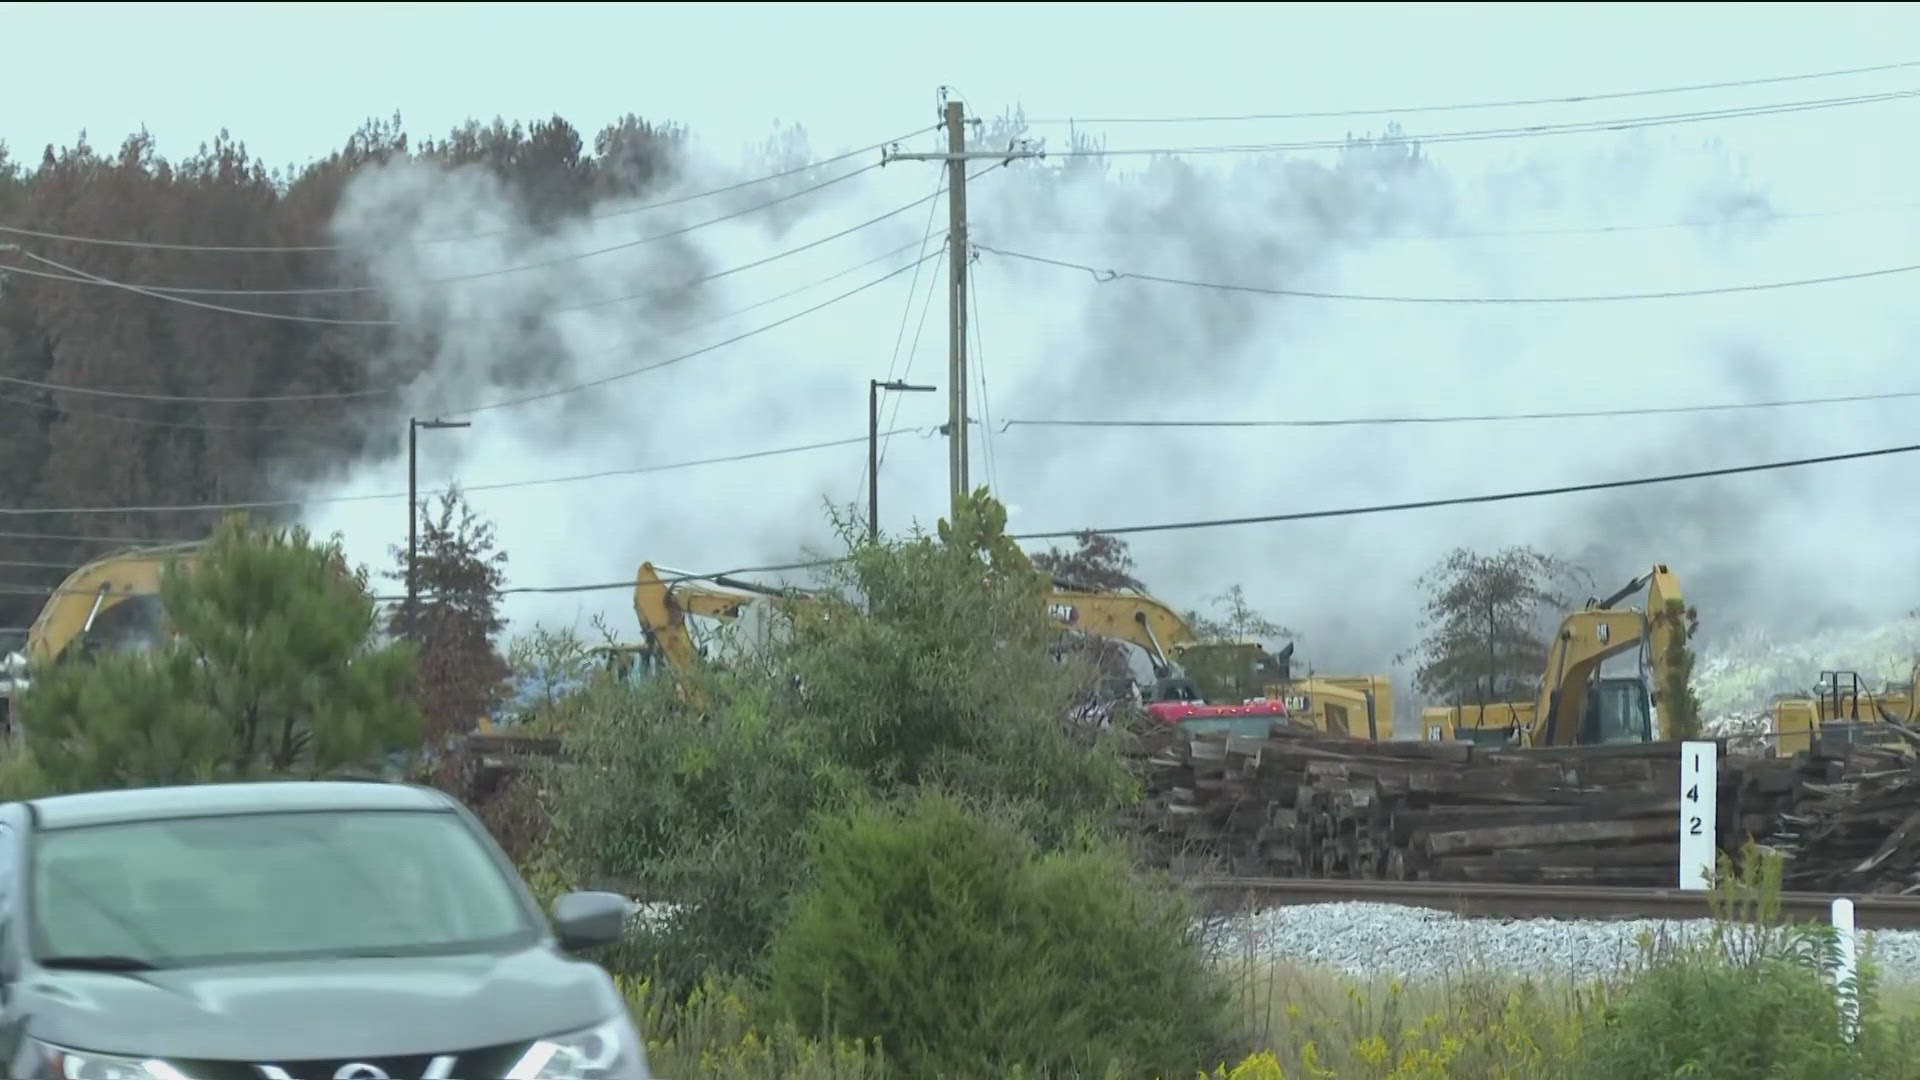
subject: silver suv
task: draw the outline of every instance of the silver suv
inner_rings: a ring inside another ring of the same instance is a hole
[[[0,805],[0,1058],[9,1077],[57,1080],[637,1080],[648,1077],[644,1045],[619,991],[605,969],[569,953],[617,940],[631,905],[615,893],[575,892],[559,898],[549,921],[500,849],[466,810],[442,792],[410,785],[314,781],[198,785],[78,794]]]

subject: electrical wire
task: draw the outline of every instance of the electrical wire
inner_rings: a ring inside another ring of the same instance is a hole
[[[1798,212],[1771,211],[1750,221],[1676,221],[1576,227],[1419,233],[1360,233],[1345,238],[1365,242],[1388,241],[1414,242],[1572,235],[1594,235],[1707,228],[1735,224],[1770,224],[1775,222],[1905,212],[1920,208],[1920,201],[1884,205]],[[1058,233],[1086,237],[1102,237],[1127,241],[1166,239],[1175,241],[1185,239],[1173,233],[1145,233],[1138,231],[1119,233],[1054,228],[1028,232]]]
[[[885,282],[940,254],[935,251],[854,288],[797,312],[700,348],[609,376],[552,390],[444,413],[453,416],[464,416],[537,402],[598,387],[685,361],[771,330],[821,310]]]
[[[971,309],[971,331],[969,335],[974,354],[974,369],[978,378],[981,412],[981,441],[990,489],[998,489],[997,460],[993,444],[991,411],[978,300],[978,276],[970,273],[970,278],[967,298]]]
[[[423,279],[423,284],[449,284],[490,278],[537,269],[546,269],[683,235],[781,204],[883,167],[884,162],[876,162],[821,183],[755,205],[689,225],[585,252],[575,252],[542,261],[460,275]],[[345,320],[316,316],[303,316],[210,304],[191,300],[180,289],[119,282],[88,273],[19,248],[17,254],[66,271],[86,283],[114,287],[144,295],[219,312],[330,325],[391,326],[402,325],[397,320]],[[578,310],[641,298],[645,293],[552,311]],[[790,251],[725,273],[733,273],[794,253]],[[373,286],[352,287],[356,291],[379,291]],[[516,320],[517,316],[504,314],[497,319]],[[853,228],[862,228],[874,222],[867,222]],[[895,212],[911,208],[916,202]]]
[[[1338,118],[1390,114],[1425,113],[1562,104],[1576,104],[1599,101],[1745,87],[1882,72],[1920,67],[1920,60],[1808,73],[1656,88],[1536,98],[1362,109],[1304,112],[1207,116],[1047,118],[1026,121],[1036,124],[1087,123],[1122,124],[1142,124]]]
[[[1431,145],[1637,129],[1758,116],[1779,115],[1920,97],[1920,90],[1902,90],[1847,97],[1621,119],[1582,121],[1508,128],[1474,129],[1418,135],[1394,134],[1377,139],[1383,143]],[[1115,149],[1084,149],[1041,152],[1045,158],[1197,155],[1345,149],[1354,146],[1357,140],[1350,138],[1267,143]]]
[[[32,276],[69,283],[113,287],[224,312],[300,321],[338,323],[334,320],[197,303],[181,298],[187,293],[223,293],[231,290],[190,289],[119,282],[65,267],[72,277],[14,268]],[[756,260],[680,283],[680,288],[703,284],[775,262],[878,224],[935,197],[927,196],[839,231]],[[672,233],[665,233],[624,244],[537,263],[467,275],[421,279],[422,284],[450,284],[524,270],[554,266],[672,236],[701,227],[697,225]],[[541,315],[587,310],[649,298],[652,294],[638,293],[549,309]],[[398,320],[353,320],[348,325],[403,326]],[[357,286],[348,288],[313,290],[319,292],[379,292],[377,286]],[[20,250],[21,255],[49,265],[62,265],[40,256]],[[520,321],[518,314],[505,314],[492,317],[501,321]],[[281,290],[279,294],[299,294],[304,290]],[[468,316],[471,321],[485,321],[479,316]],[[724,216],[702,224],[727,220]]]
[[[950,270],[945,266],[939,267],[928,277],[928,288],[923,298],[921,315],[918,321],[913,339],[906,356],[906,363],[900,377],[902,381],[909,378],[918,354],[922,336],[931,307],[931,299],[939,282],[948,278]],[[904,400],[895,394],[888,420],[889,427],[897,423],[898,415]],[[883,440],[879,452],[879,463],[884,466],[891,440]]]
[[[1581,484],[1485,494],[1343,508],[1114,527],[1081,528],[1008,534],[1009,539],[1019,541],[1075,538],[1087,532],[1117,535],[1316,520],[1538,498],[1738,475],[1920,452],[1920,443],[1862,451]],[[769,565],[743,567],[711,573],[662,575],[662,581],[700,580],[821,567],[846,562],[845,556]],[[514,590],[528,592],[581,592],[633,587],[630,579],[624,581]]]
[[[407,492],[384,492],[375,494],[192,504],[158,505],[24,508],[0,507],[0,518],[69,514],[145,513],[199,513],[407,499]],[[460,486],[462,493],[497,491],[671,471],[707,465],[746,461],[867,442],[868,436],[863,433],[854,437],[728,455],[559,476]],[[895,429],[892,433],[922,429]]]
[[[136,537],[120,537],[93,535],[56,534],[0,531],[0,538],[17,540],[101,543],[123,545],[131,547],[157,546],[199,542],[179,538],[157,539],[147,539]]]
[[[976,244],[977,249],[1010,258],[1090,273],[1099,284],[1125,279],[1219,291],[1300,298],[1414,304],[1549,304],[1606,302],[1679,298],[1751,292],[1845,282],[1920,271],[1920,263],[1798,280],[1693,289],[1620,294],[1524,297],[1415,296],[1338,293],[1211,282],[1095,267],[1090,265]]]
[[[1334,509],[1103,528],[1084,528],[1008,535],[1011,540],[1069,539],[1089,531],[1110,535],[1122,535],[1326,519],[1508,501],[1645,486],[1691,480],[1731,476],[1920,452],[1920,443],[1892,447],[1762,463],[1508,492]]]
[[[172,251],[241,253],[317,253],[350,250],[342,245],[266,246],[240,246],[189,244],[105,238],[41,231],[0,224],[1,233],[65,242]],[[878,150],[941,127],[936,124],[851,151],[771,174],[717,188],[619,210],[585,215],[591,220],[603,220],[686,203],[791,176]],[[421,239],[420,244],[463,242],[510,234],[513,229],[497,229],[477,233]]]
[[[916,264],[913,276],[910,281],[902,311],[902,317],[890,357],[887,372],[888,381],[893,381],[907,324],[910,319],[914,296],[918,291],[919,264]],[[945,190],[948,173],[945,169],[937,170],[937,179],[934,194],[936,201],[929,205],[928,218],[923,231],[929,240],[933,234],[933,220],[938,208],[937,198]],[[866,485],[869,462],[863,458],[856,490]],[[889,427],[897,418],[897,403],[895,411],[889,420]],[[921,250],[924,255],[924,239]]]
[[[20,249],[15,254],[64,271],[64,276],[20,267],[6,267],[4,271],[71,283],[111,287],[155,299],[217,312],[308,324],[378,327],[395,327],[407,325],[402,319],[350,319],[272,312],[197,301],[185,296],[157,292],[148,287],[112,280],[59,262],[48,257]],[[678,284],[682,287],[704,284],[796,254],[884,221],[933,198],[928,196],[829,235],[754,261]],[[552,308],[537,313],[541,316],[591,310],[653,297],[654,293],[636,293]],[[462,321],[477,322],[493,321],[520,322],[524,317],[517,313],[502,313],[490,316],[468,315]],[[620,246],[513,269],[519,270],[559,264],[590,255],[617,250]],[[489,275],[469,275],[463,278],[433,279],[441,283]]]
[[[104,390],[0,375],[0,382],[46,391],[150,402],[205,404],[256,404],[360,399],[403,393],[406,387],[386,387],[360,391],[329,392],[310,394],[219,397],[215,396],[155,394]],[[931,236],[924,236],[832,274],[779,294],[692,324],[675,332],[679,334],[723,322],[761,307],[808,291],[916,247],[922,247]],[[211,427],[222,428],[231,426],[249,430],[307,426],[302,424],[225,425],[152,422],[162,426]],[[635,343],[629,342],[583,354],[593,356],[632,348]],[[338,426],[336,421],[314,422],[309,426]]]
[[[1920,397],[1920,389],[1863,394],[1729,403],[1542,412],[1324,418],[1170,420],[1158,419],[1079,419],[1023,418],[1003,420],[1001,431],[1015,427],[1208,428],[1295,428],[1437,424],[1570,419],[1699,413],[1908,399]]]

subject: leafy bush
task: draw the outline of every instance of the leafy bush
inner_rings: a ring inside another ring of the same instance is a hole
[[[1862,958],[1854,985],[1837,988],[1830,977],[1838,941],[1831,927],[1820,923],[1788,924],[1781,919],[1779,897],[1782,862],[1778,855],[1748,843],[1737,865],[1722,855],[1713,897],[1715,916],[1709,934],[1677,944],[1645,947],[1643,966],[1621,987],[1586,1041],[1585,1051],[1595,1075],[1626,1080],[1682,1075],[1710,1080],[1717,1078],[1891,1078],[1920,1076],[1920,1041],[1881,1015],[1871,955]],[[1844,1034],[1838,990],[1849,991],[1858,1004],[1857,1036]]]
[[[1084,671],[1053,661],[1046,646],[1057,637],[1040,596],[1041,580],[1000,531],[1003,520],[989,498],[974,501],[957,528],[876,545],[843,520],[849,558],[805,604],[772,602],[769,640],[725,666],[705,664],[667,678],[626,682],[603,677],[549,710],[568,752],[542,781],[554,816],[553,843],[575,880],[600,880],[682,906],[662,926],[637,933],[616,961],[629,970],[656,972],[683,991],[710,968],[730,975],[754,971],[808,871],[804,831],[811,820],[862,799],[888,799],[923,783],[937,784],[992,806],[1047,847],[1070,846],[1100,829],[1138,790],[1111,734],[1081,745],[1064,723]]]
[[[913,1076],[1005,1076],[1017,1066],[1037,1075],[1104,1075],[1110,1069],[1184,1075],[1222,1050],[1227,998],[1203,959],[1184,905],[1172,894],[1134,878],[1122,857],[1103,851],[1043,853],[1021,830],[999,817],[983,815],[948,794],[926,791],[902,808],[865,807],[821,821],[812,846],[813,879],[775,942],[767,965],[771,1003],[814,1033],[836,1030],[880,1040],[891,1060]]]
[[[684,993],[711,969],[732,975],[751,970],[805,870],[804,824],[812,814],[854,787],[803,727],[773,723],[752,688],[715,673],[702,678],[708,693],[727,702],[724,708],[691,715],[667,682],[625,683],[605,676],[561,704],[553,719],[574,759],[551,766],[552,842],[571,880],[614,886],[633,894],[678,905],[673,915],[658,924],[644,923],[604,958],[618,970],[652,973]]]

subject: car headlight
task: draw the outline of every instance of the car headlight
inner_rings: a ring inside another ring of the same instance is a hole
[[[34,1040],[34,1044],[40,1052],[41,1068],[37,1076],[46,1080],[186,1080],[183,1074],[166,1063],[156,1059],[106,1054],[69,1048]]]
[[[649,1080],[644,1045],[630,1018],[624,1012],[588,1029],[536,1041],[506,1075],[505,1080]]]

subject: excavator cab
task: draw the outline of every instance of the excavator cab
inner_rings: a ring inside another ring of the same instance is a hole
[[[1655,741],[1651,698],[1646,681],[1636,676],[1598,678],[1588,689],[1586,706],[1582,713],[1579,745],[1631,744]]]

